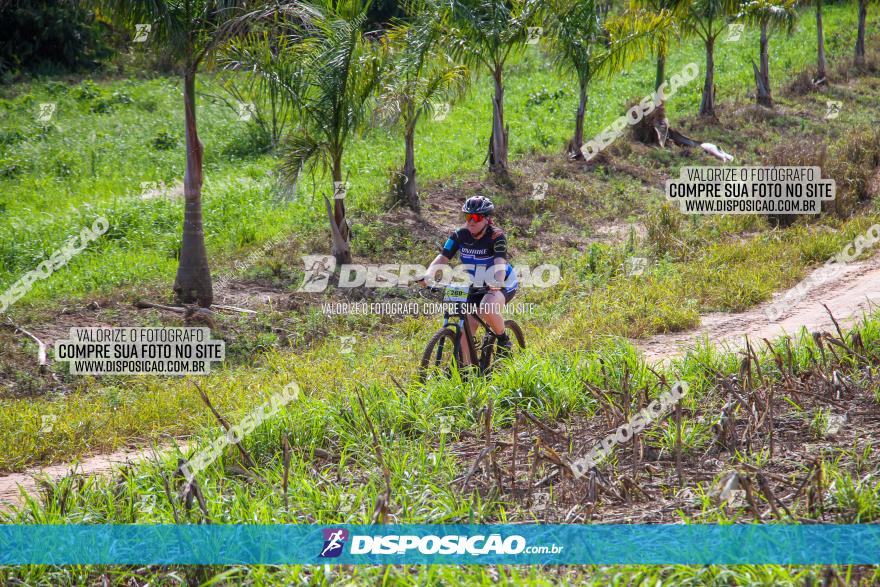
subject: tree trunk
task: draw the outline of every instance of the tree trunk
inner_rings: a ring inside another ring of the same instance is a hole
[[[706,71],[701,103],[699,111],[699,116],[704,116],[715,117],[714,107],[715,103],[714,76],[714,38],[710,38],[705,41],[706,55]]]
[[[753,62],[757,91],[757,103],[768,108],[773,108],[773,103],[769,80],[769,56],[768,45],[767,22],[761,23],[760,52],[760,69],[756,69]]]
[[[201,194],[203,179],[202,169],[203,147],[197,135],[195,100],[195,68],[188,67],[184,77],[184,95],[186,138],[186,166],[184,180],[185,209],[184,213],[183,234],[178,270],[173,288],[178,301],[182,303],[196,303],[203,307],[210,307],[213,301],[212,282],[205,245],[202,217]]]
[[[583,159],[584,156],[581,150],[584,143],[584,123],[587,100],[587,84],[581,83],[579,89],[579,103],[576,115],[576,123],[574,136],[569,146],[569,155],[574,159]]]
[[[657,58],[656,71],[655,86],[655,91],[658,90],[665,80],[665,73],[666,59],[665,55],[662,55]]]
[[[417,193],[416,174],[414,147],[415,124],[407,128],[405,135],[405,160],[403,176],[404,176],[403,196],[405,201],[410,208],[416,212],[420,212],[420,204]]]
[[[337,186],[342,180],[342,152],[334,156],[332,171],[332,178],[334,183],[333,196],[333,212],[330,216],[328,204],[328,214],[331,225],[332,253],[338,264],[348,264],[352,262],[350,246],[350,229],[346,219],[344,199],[347,195],[347,186],[343,187],[340,193]]]
[[[854,64],[858,66],[865,64],[865,37],[867,10],[867,0],[859,0],[858,15],[858,25],[857,38],[855,48]]]
[[[489,148],[489,171],[502,176],[506,176],[508,172],[507,130],[504,125],[504,115],[503,111],[504,91],[501,66],[497,66],[493,72],[495,91],[493,101],[493,122]]]
[[[817,0],[816,7],[817,34],[818,42],[818,64],[816,82],[817,85],[824,82],[826,75],[826,64],[824,38],[823,31],[822,12],[823,0]]]

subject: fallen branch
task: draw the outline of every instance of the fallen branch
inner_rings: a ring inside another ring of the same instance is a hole
[[[34,341],[38,346],[38,363],[40,368],[40,372],[45,372],[47,368],[47,357],[46,346],[38,337],[21,327],[12,322],[11,318],[8,318],[8,322],[7,327],[13,328],[15,332],[20,332]]]
[[[141,300],[139,300],[134,302],[134,306],[139,309],[149,309],[151,308],[164,310],[182,314],[186,312],[186,308],[182,307],[169,306],[160,304],[157,304]]]
[[[226,433],[228,438],[228,433],[231,427],[227,420],[215,409],[206,393],[202,389],[197,382],[191,381],[198,391],[202,400],[217,419]],[[261,481],[266,482],[263,478],[253,471],[256,467],[254,460],[239,439],[232,442],[238,449],[247,468],[251,469],[251,472],[258,477]]]
[[[470,479],[476,471],[480,463],[489,453],[496,448],[495,443],[491,443],[486,445],[478,455],[476,459],[465,476],[462,482],[461,488],[464,489]]]
[[[537,418],[527,410],[523,410],[522,415],[532,422],[539,428],[547,433],[559,436],[563,436],[565,434],[562,432],[554,429],[543,423]]]
[[[216,304],[212,304],[210,308],[214,308],[222,310],[233,311],[241,313],[250,314],[258,314],[258,312],[253,310],[232,306]]]

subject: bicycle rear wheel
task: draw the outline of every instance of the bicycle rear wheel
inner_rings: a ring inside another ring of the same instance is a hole
[[[487,374],[491,372],[493,365],[493,361],[497,359],[497,339],[493,334],[490,338],[488,334],[484,337],[480,355],[480,368],[483,373]],[[524,335],[520,326],[514,320],[505,320],[505,329],[511,339],[515,341],[515,347],[519,349],[524,349],[526,345]]]
[[[516,341],[517,345],[520,349],[524,349],[526,346],[525,338],[522,330],[520,326],[514,320],[505,320],[505,327],[513,333],[513,339]]]
[[[456,354],[456,334],[451,328],[443,328],[438,330],[428,343],[423,353],[417,380],[422,384],[430,379],[441,377],[446,379],[458,365],[458,358]]]

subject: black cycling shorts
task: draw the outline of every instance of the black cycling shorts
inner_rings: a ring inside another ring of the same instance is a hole
[[[477,310],[482,299],[488,292],[473,292],[468,294],[467,302],[466,302],[469,313],[477,313]],[[502,288],[501,293],[504,295],[505,303],[509,303],[516,294],[518,290],[513,288],[512,292]]]

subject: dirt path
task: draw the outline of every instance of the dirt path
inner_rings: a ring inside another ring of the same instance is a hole
[[[10,504],[21,505],[20,485],[27,493],[34,496],[38,494],[38,487],[35,477],[46,475],[56,480],[68,475],[75,466],[77,474],[92,475],[110,473],[115,466],[138,462],[152,457],[152,449],[128,448],[107,454],[100,454],[82,459],[77,462],[60,464],[31,469],[24,473],[15,473],[0,477],[0,510],[7,509]],[[171,448],[159,448],[160,453]],[[185,445],[180,445],[181,450],[185,450]]]
[[[777,320],[771,322],[764,310],[773,303],[783,298],[786,292],[775,294],[772,301],[741,313],[712,313],[701,316],[701,326],[695,330],[679,333],[654,336],[644,340],[634,342],[643,352],[645,359],[650,362],[662,362],[683,354],[686,348],[707,338],[714,344],[724,345],[732,349],[743,347],[746,334],[750,340],[762,345],[761,338],[771,339],[784,334],[796,335],[803,326],[809,331],[826,330],[833,331],[834,325],[822,304],[826,304],[841,325],[848,324],[859,318],[863,311],[880,304],[880,252],[865,261],[847,264],[840,273],[824,283],[815,278],[815,284],[801,299],[793,299],[791,304]]]

